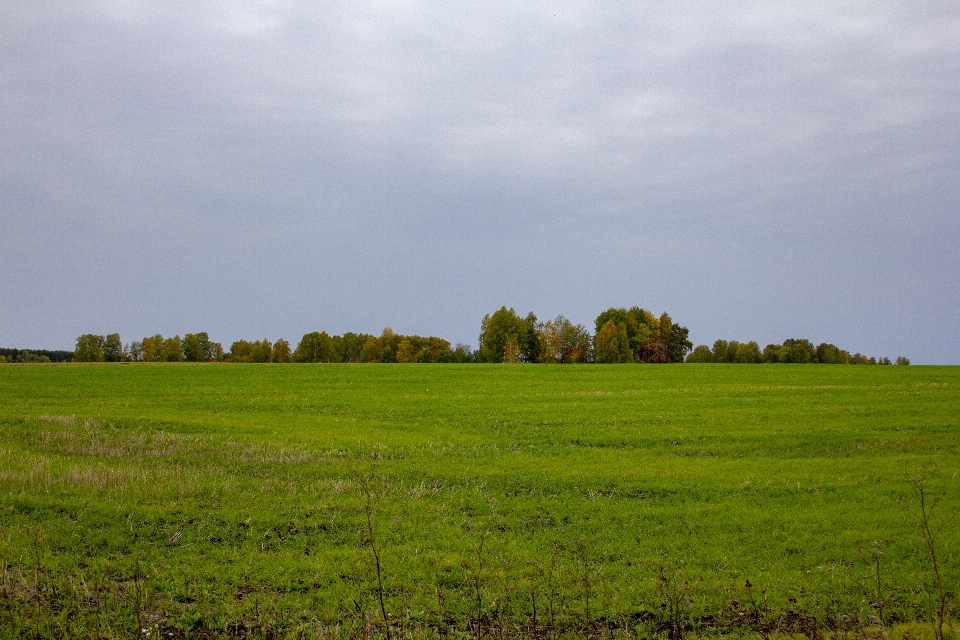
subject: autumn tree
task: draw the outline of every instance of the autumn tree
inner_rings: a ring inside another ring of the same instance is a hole
[[[612,320],[608,320],[595,335],[594,342],[594,361],[598,363],[626,363],[633,361],[633,353],[630,347],[625,324],[617,324]]]
[[[563,355],[563,349],[562,338],[559,330],[553,320],[547,320],[543,324],[539,332],[540,351],[539,358],[539,362],[546,363],[560,363]]]
[[[242,339],[232,343],[230,351],[230,359],[234,362],[250,362],[253,348],[253,343]]]
[[[368,363],[377,363],[381,362],[383,355],[383,340],[374,336],[370,336],[364,344],[364,361]]]
[[[385,327],[383,330],[379,339],[382,344],[381,354],[379,361],[386,363],[396,362],[396,354],[401,337],[397,334],[389,327]]]
[[[400,340],[394,360],[398,363],[410,363],[416,361],[416,354],[410,341],[405,337]]]
[[[523,362],[523,354],[520,345],[511,338],[509,338],[504,346],[504,350],[503,363],[518,364]]]

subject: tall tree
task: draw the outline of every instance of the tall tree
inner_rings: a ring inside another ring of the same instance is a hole
[[[553,320],[548,320],[543,323],[539,333],[540,349],[540,362],[545,363],[560,363],[563,355],[563,347],[562,338],[559,330]]]
[[[477,357],[478,362],[488,362],[493,363],[505,361],[507,344],[511,343],[519,351],[521,336],[526,335],[528,328],[527,323],[517,315],[513,308],[508,309],[504,306],[493,314],[484,316],[481,326],[481,333],[479,337],[479,347]]]
[[[105,362],[121,362],[123,358],[123,346],[119,334],[115,333],[106,336],[103,345],[103,354]]]
[[[596,363],[625,363],[633,361],[633,357],[626,331],[626,323],[618,324],[612,320],[608,320],[595,335],[594,342],[594,357]]]
[[[395,357],[396,363],[411,363],[416,361],[416,353],[410,341],[404,336],[399,343]]]
[[[272,362],[272,345],[268,339],[252,342],[250,354],[250,361],[256,363],[268,363]]]
[[[206,338],[206,334],[201,334],[189,333],[184,335],[183,344],[183,349],[184,359],[189,362],[205,362],[209,357],[208,351],[209,347],[209,340],[207,337],[205,345],[201,335]]]
[[[241,339],[232,343],[230,353],[230,359],[234,362],[250,362],[253,346],[251,342]]]
[[[295,351],[295,360],[298,362],[311,363],[328,362],[332,361],[332,338],[325,332],[312,332],[304,335],[299,342]]]
[[[182,339],[178,335],[173,337],[164,339],[160,347],[160,351],[158,355],[158,360],[165,362],[180,362],[184,361]]]
[[[531,310],[524,320],[526,326],[526,330],[520,337],[520,346],[523,362],[533,363],[540,361],[541,344],[540,335],[541,323],[539,323],[535,314]]]
[[[104,362],[104,348],[105,340],[104,336],[92,334],[83,334],[77,338],[73,359],[74,362]]]

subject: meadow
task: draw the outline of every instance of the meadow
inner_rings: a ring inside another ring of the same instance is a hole
[[[931,637],[951,634],[950,612],[960,589],[960,367],[788,365],[333,365],[101,364],[97,365],[0,365],[0,637],[603,637],[762,636]],[[922,524],[926,512],[937,560],[935,568]]]

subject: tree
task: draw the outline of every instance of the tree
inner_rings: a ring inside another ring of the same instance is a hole
[[[714,356],[709,347],[705,345],[697,345],[687,357],[685,361],[687,363],[714,363]]]
[[[654,364],[661,364],[670,362],[665,346],[657,340],[652,340],[647,342],[641,350],[638,359],[639,362]]]
[[[612,320],[608,320],[597,333],[594,339],[594,360],[598,363],[626,363],[633,361],[633,354],[629,344],[625,324],[617,324]]]
[[[540,337],[541,323],[539,323],[535,314],[531,311],[524,320],[526,326],[526,330],[520,337],[520,346],[523,362],[533,363],[540,361],[540,353],[542,347]]]
[[[379,360],[384,363],[391,363],[396,362],[396,354],[401,337],[394,332],[390,327],[385,327],[381,333],[380,340],[382,343],[382,349],[381,356]]]
[[[519,352],[521,337],[527,334],[528,324],[516,314],[513,308],[508,309],[504,306],[492,315],[485,315],[482,321],[477,358],[478,362],[486,362],[493,363],[504,362],[506,357],[507,344],[511,343]]]
[[[563,353],[563,347],[561,335],[556,325],[553,321],[548,319],[543,324],[539,332],[540,352],[539,357],[539,361],[543,363],[557,363],[561,362]]]
[[[805,364],[813,362],[815,357],[815,350],[811,342],[805,339],[789,340],[784,342],[784,346],[788,346],[788,343],[793,343],[790,345],[790,362],[800,364]]]
[[[92,334],[83,334],[77,338],[73,359],[74,362],[104,362],[104,348],[105,340],[104,336]]]
[[[289,343],[284,338],[280,338],[273,344],[272,357],[272,361],[275,363],[287,363],[291,362],[291,357],[292,355]]]
[[[304,335],[298,344],[294,354],[294,359],[298,362],[310,363],[329,362],[332,360],[332,338],[325,332],[312,332]]]
[[[910,364],[910,360],[907,358],[903,356],[898,356],[895,361],[896,366],[897,365],[904,366]]]
[[[250,351],[250,361],[254,363],[268,363],[272,362],[272,345],[268,340],[264,339],[264,340],[253,342]]]
[[[511,338],[507,342],[504,348],[504,352],[503,363],[518,364],[523,362],[523,357],[520,345]]]
[[[189,333],[184,336],[183,343],[183,347],[184,359],[189,362],[206,362],[209,358],[209,351],[210,343],[206,333],[197,334]]]
[[[471,346],[463,343],[458,343],[451,353],[450,362],[457,363],[471,363],[475,361],[474,355]]]
[[[592,338],[584,325],[580,324],[574,324],[562,315],[558,315],[554,321],[560,334],[562,350],[561,363],[570,363],[587,362],[593,360]]]
[[[370,363],[380,363],[383,356],[383,339],[370,336],[367,340],[364,346],[364,361]]]
[[[144,337],[142,344],[143,351],[142,354],[142,360],[145,362],[158,362],[164,339],[161,334],[157,334],[152,337]]]
[[[106,336],[103,345],[103,358],[105,362],[121,362],[123,358],[123,346],[119,334],[115,333]]]
[[[400,340],[395,357],[397,363],[411,363],[416,361],[416,353],[410,341],[405,337]]]
[[[129,357],[130,361],[135,362],[139,362],[143,360],[143,342],[134,340],[130,344],[129,353]]]
[[[734,363],[745,363],[752,364],[761,363],[763,358],[758,343],[752,341],[747,343],[738,344],[734,357]]]
[[[712,352],[713,362],[724,363],[729,362],[728,357],[729,350],[728,349],[728,341],[721,339],[717,339],[713,345]]]
[[[242,339],[232,343],[230,351],[230,359],[234,362],[250,362],[253,347],[253,343],[252,343]]]
[[[170,338],[164,339],[160,347],[160,351],[158,355],[158,360],[165,362],[179,362],[183,361],[183,347],[181,338],[178,335]]]
[[[688,338],[689,332],[688,328],[676,324],[672,324],[669,339],[665,346],[666,354],[669,362],[675,363],[679,363],[683,362],[686,355],[693,346]]]

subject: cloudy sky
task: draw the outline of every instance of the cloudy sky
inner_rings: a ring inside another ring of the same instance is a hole
[[[767,343],[800,336],[877,356],[905,355],[915,363],[960,363],[960,5],[956,2],[496,2],[109,1],[4,0],[0,41],[0,347],[72,349],[78,334],[119,332],[125,341],[148,335],[205,331],[226,345],[239,338],[297,341],[308,330],[380,332],[383,327],[476,344],[481,317],[504,305],[545,318],[561,314],[592,327],[596,314],[611,306],[642,306],[688,327],[695,344],[722,338]]]

